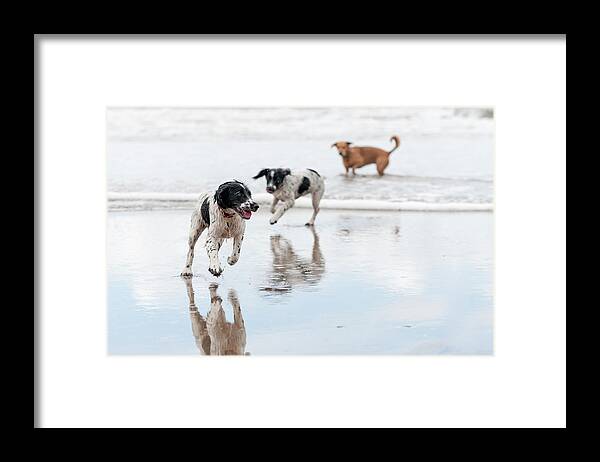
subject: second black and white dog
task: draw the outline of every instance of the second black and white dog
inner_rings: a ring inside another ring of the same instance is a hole
[[[192,266],[194,255],[194,248],[197,240],[205,229],[209,229],[205,245],[209,260],[209,272],[215,276],[220,276],[223,271],[220,264],[218,253],[224,240],[230,238],[234,239],[232,253],[228,258],[229,265],[233,265],[238,262],[245,229],[245,221],[251,218],[253,212],[257,211],[259,207],[252,199],[250,190],[241,181],[230,181],[220,185],[214,194],[208,192],[201,195],[191,218],[190,232],[188,242],[189,247],[185,266],[180,276],[192,277]]]
[[[252,178],[257,179],[265,175],[267,184],[266,191],[274,196],[270,211],[274,215],[269,219],[270,224],[275,224],[287,210],[294,206],[295,200],[300,197],[311,194],[312,196],[313,215],[305,225],[312,226],[319,211],[319,205],[325,190],[325,186],[323,178],[315,170],[309,169],[298,171],[292,173],[290,169],[278,169],[262,169],[257,175]]]

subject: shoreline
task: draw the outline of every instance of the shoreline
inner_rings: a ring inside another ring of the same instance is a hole
[[[357,210],[380,211],[407,211],[430,212],[493,212],[494,208],[493,203],[443,203],[406,201],[402,202],[392,202],[383,200],[363,199],[323,199],[320,204],[320,209],[331,210]],[[148,192],[108,192],[107,197],[109,211],[119,211],[126,210],[133,211],[141,209],[136,207],[111,208],[111,203],[121,202],[132,203],[138,203],[143,206],[155,203],[162,204],[169,204],[188,205],[192,209],[200,195],[195,193],[170,193]],[[256,202],[262,205],[271,203],[271,195],[264,193],[260,193],[253,196]],[[303,197],[296,200],[295,208],[313,208],[309,197]],[[160,206],[156,209],[164,210],[171,208],[167,206]],[[142,208],[141,210],[152,210],[152,208]],[[183,207],[173,207],[179,210]]]

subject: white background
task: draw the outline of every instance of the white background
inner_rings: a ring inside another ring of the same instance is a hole
[[[450,427],[473,426],[566,426],[566,40],[462,40],[434,39],[298,40],[190,39],[130,40],[66,39],[39,37],[40,119],[40,252],[41,278],[40,289],[41,361],[39,426],[362,426]],[[495,290],[495,355],[491,357],[291,357],[280,358],[110,357],[106,354],[106,266],[105,107],[116,106],[347,106],[494,106],[496,119]]]

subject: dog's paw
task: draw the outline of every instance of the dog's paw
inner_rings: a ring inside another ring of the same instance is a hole
[[[273,225],[277,223],[277,220],[272,218],[269,221],[270,224]]]
[[[231,257],[228,257],[227,261],[229,265],[234,265],[238,262],[239,258],[240,257],[229,256]]]
[[[209,267],[209,269],[208,269],[211,274],[217,277],[218,277],[222,274],[223,270],[222,268],[218,267],[215,268]]]

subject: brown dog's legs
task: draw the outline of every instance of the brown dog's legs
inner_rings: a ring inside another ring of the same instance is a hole
[[[389,165],[389,159],[386,155],[385,157],[381,157],[377,159],[376,163],[377,171],[379,175],[379,176],[383,176],[385,168]]]

